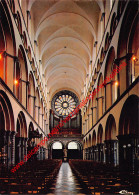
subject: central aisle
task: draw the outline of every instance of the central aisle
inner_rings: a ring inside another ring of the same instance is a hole
[[[75,195],[73,194],[81,195],[85,195],[87,194],[78,182],[77,178],[76,178],[71,169],[68,163],[66,161],[64,164],[63,162],[60,168],[59,172],[55,181],[53,182],[55,182],[52,187],[51,187],[49,192],[48,195],[52,194],[59,195]]]

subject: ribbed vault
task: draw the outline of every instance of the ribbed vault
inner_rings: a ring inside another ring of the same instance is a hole
[[[89,72],[89,64],[93,57],[93,43],[97,40],[98,28],[98,21],[104,9],[103,5],[103,1],[90,1],[78,0],[74,1],[70,0],[28,0],[28,9],[30,12],[34,22],[34,37],[38,44],[38,53],[40,57],[42,64],[42,71],[44,75],[47,88],[51,98],[55,92],[64,89],[69,89],[74,92],[80,97],[84,87],[86,80],[86,76]]]

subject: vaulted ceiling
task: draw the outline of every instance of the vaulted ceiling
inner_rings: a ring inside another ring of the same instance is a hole
[[[37,40],[40,58],[42,62],[42,69],[44,74],[47,87],[51,95],[63,89],[67,89],[72,91],[76,93],[80,97],[84,87],[86,80],[86,76],[89,71],[89,64],[93,57],[93,43],[97,40],[98,28],[98,23],[100,15],[104,10],[103,5],[103,1],[97,0],[74,0],[76,1],[68,0],[28,0],[28,10],[30,10],[31,16],[33,21],[34,35],[34,40]]]

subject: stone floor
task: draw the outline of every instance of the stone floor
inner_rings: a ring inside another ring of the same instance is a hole
[[[46,194],[48,195],[76,195],[74,194],[79,195],[89,195],[81,186],[78,181],[76,177],[72,171],[68,163],[66,162],[62,163],[62,164],[56,179],[55,179],[53,184],[49,191],[50,192]]]

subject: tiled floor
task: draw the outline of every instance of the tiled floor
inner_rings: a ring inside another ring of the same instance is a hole
[[[76,177],[73,173],[68,163],[64,162],[66,163],[63,163],[60,169],[56,179],[53,184],[53,185],[50,189],[49,193],[46,194],[48,195],[76,195],[74,194],[79,195],[87,195],[89,194],[85,192],[85,191],[81,186],[78,181]]]

